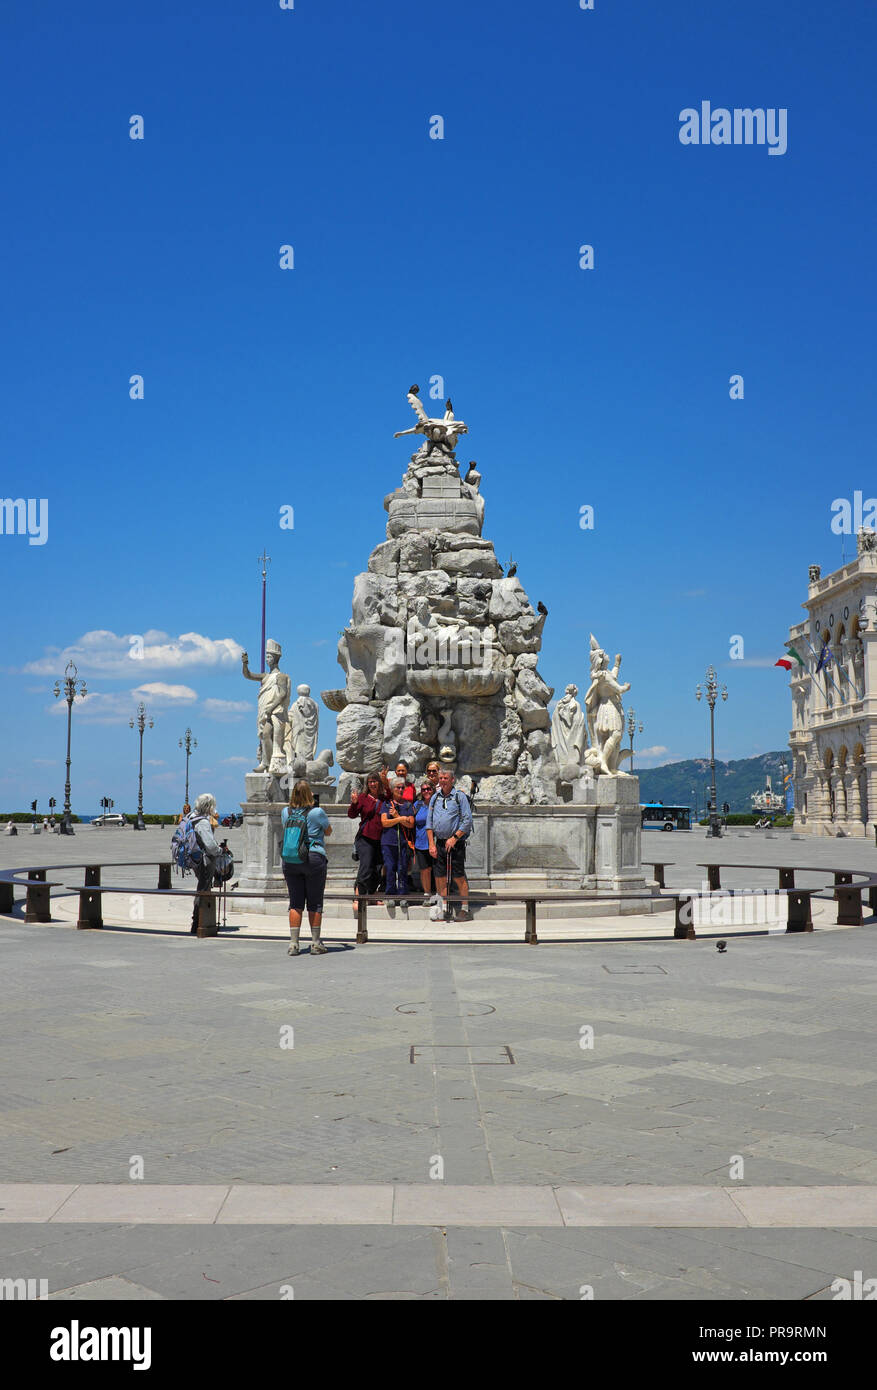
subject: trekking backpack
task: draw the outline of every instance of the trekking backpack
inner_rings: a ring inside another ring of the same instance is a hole
[[[307,821],[307,811],[297,809],[288,811],[288,817],[284,829],[281,853],[282,858],[285,863],[307,865],[310,849]]]
[[[195,831],[195,818],[187,817],[176,828],[172,837],[171,850],[173,864],[182,876],[191,871],[197,873],[204,859],[203,849]]]

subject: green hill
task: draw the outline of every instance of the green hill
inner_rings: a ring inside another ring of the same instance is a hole
[[[718,807],[728,801],[731,812],[748,812],[752,811],[751,794],[764,788],[766,775],[770,773],[774,792],[782,793],[782,761],[786,761],[786,770],[791,771],[790,753],[786,750],[728,762],[716,761],[716,780]],[[641,802],[655,801],[695,807],[695,792],[698,812],[703,814],[710,783],[710,765],[708,759],[694,759],[647,769],[634,768],[640,780]]]

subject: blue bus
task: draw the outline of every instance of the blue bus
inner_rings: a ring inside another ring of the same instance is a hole
[[[658,802],[641,804],[642,829],[652,828],[668,832],[675,830],[691,831],[691,809],[687,806],[671,806]]]

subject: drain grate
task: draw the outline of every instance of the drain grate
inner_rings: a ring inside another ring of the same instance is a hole
[[[453,1045],[413,1044],[410,1049],[409,1059],[411,1063],[426,1062],[435,1065],[516,1065],[512,1050],[506,1045]]]
[[[666,976],[668,973],[664,968],[658,965],[624,965],[613,967],[604,964],[603,968],[607,973],[630,974],[635,973],[639,974],[654,973],[659,973]]]

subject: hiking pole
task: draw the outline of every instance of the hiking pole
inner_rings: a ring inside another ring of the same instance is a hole
[[[446,898],[444,918],[447,923],[452,922],[451,889],[451,885],[452,855],[446,844]]]

